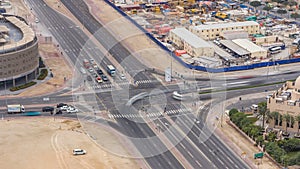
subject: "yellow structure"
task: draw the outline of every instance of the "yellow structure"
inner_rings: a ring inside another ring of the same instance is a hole
[[[278,112],[280,116],[276,118],[278,119],[271,119],[270,123],[271,127],[279,128],[284,130],[287,126],[287,130],[296,132],[300,126],[299,125],[300,122],[296,120],[296,116],[300,116],[300,75],[296,80],[295,82],[289,81],[288,81],[280,88],[269,98],[268,97],[267,106],[271,113],[274,112]],[[286,115],[290,116],[289,120],[286,120],[285,116],[288,116]]]

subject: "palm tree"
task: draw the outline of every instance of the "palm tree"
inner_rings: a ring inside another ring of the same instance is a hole
[[[298,124],[298,127],[297,136],[300,136],[299,130],[300,128],[300,115],[298,115],[297,117],[296,115],[296,120]]]
[[[262,117],[262,127],[264,130],[265,118],[269,116],[268,113],[269,115],[269,110],[267,108],[267,104],[266,102],[262,102],[258,104],[258,116],[259,118]]]
[[[287,127],[289,123],[287,122],[290,122],[291,116],[288,114],[284,114],[283,117],[284,120],[285,118],[286,125],[285,130],[285,134],[287,134]]]
[[[274,120],[274,125],[273,127],[274,129],[276,125],[279,125],[279,118],[278,120],[279,116],[279,113],[277,112],[271,112],[270,115],[270,119]],[[277,123],[276,124],[276,122],[277,122]]]

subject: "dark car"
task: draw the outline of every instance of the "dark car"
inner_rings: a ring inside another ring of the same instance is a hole
[[[42,112],[53,112],[54,111],[54,107],[48,106],[42,108]]]
[[[62,114],[62,111],[61,110],[57,110],[56,113],[57,114]]]
[[[67,104],[63,103],[59,103],[58,105],[57,103],[57,108],[59,108],[65,106],[69,106]]]
[[[108,80],[107,76],[103,74],[102,76],[101,74],[101,77],[103,81],[108,81]]]
[[[91,76],[87,76],[87,79],[88,81],[92,81],[92,77]]]
[[[103,75],[103,71],[100,69],[98,69],[97,72],[99,75]]]

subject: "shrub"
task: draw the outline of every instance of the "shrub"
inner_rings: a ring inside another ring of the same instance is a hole
[[[47,77],[48,73],[48,70],[46,69],[42,69],[39,76],[38,76],[37,80],[43,80]]]
[[[31,81],[31,82],[18,86],[17,86],[10,88],[10,91],[15,91],[27,88],[36,84],[38,82]]]
[[[238,113],[238,110],[234,108],[229,111],[229,115],[230,117],[235,114]]]

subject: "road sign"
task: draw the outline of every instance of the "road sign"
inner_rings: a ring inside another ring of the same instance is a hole
[[[258,158],[262,158],[264,155],[264,153],[262,152],[258,152],[260,153],[255,153],[254,155],[254,159]]]

